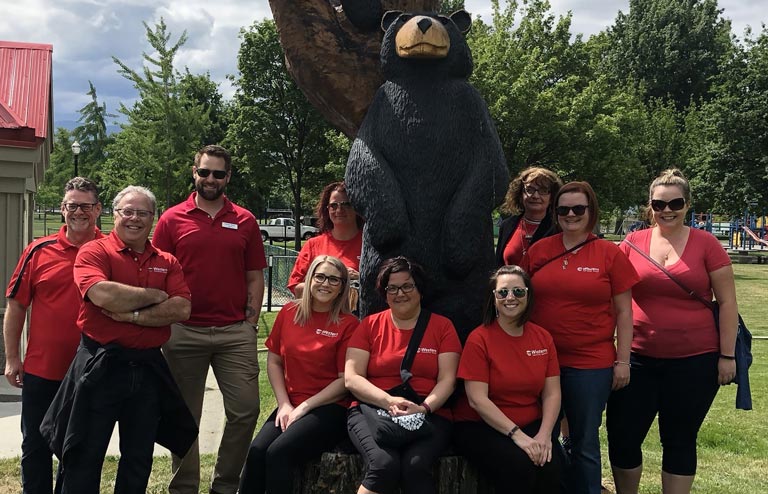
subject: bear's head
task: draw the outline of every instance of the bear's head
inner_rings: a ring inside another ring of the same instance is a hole
[[[382,28],[385,32],[380,53],[382,70],[386,79],[407,77],[450,78],[467,78],[472,74],[473,65],[471,53],[465,39],[465,35],[471,27],[471,16],[461,9],[449,17],[435,14],[420,14],[391,11],[385,13],[382,19]]]

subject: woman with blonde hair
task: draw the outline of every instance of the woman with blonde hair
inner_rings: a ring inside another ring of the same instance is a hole
[[[348,402],[343,376],[344,362],[347,343],[359,321],[349,313],[347,302],[349,284],[348,271],[340,259],[330,256],[318,256],[311,262],[304,279],[305,288],[299,300],[286,306],[279,312],[265,345],[269,350],[267,361],[267,372],[278,405],[251,444],[241,480],[240,493],[291,493],[293,489],[293,469],[323,452],[331,449],[346,438],[346,409]]]

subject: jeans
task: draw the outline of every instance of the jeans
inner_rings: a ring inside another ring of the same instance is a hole
[[[569,436],[572,444],[571,463],[564,475],[569,494],[600,494],[602,477],[599,429],[602,422],[602,415],[611,391],[613,375],[613,368],[593,369],[581,369],[561,367],[561,376],[562,406],[569,425]]]
[[[22,393],[21,428],[23,437],[22,441],[21,472],[23,490],[24,494],[51,494],[53,490],[52,470],[53,466],[52,454],[47,443],[41,435],[39,429],[43,418],[59,388],[61,382],[42,378],[25,372]]]

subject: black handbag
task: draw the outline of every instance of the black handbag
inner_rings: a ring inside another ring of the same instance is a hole
[[[748,370],[752,363],[753,357],[751,352],[752,334],[746,326],[741,315],[738,313],[738,323],[735,347],[736,375],[733,382],[739,385],[739,389],[737,393],[736,407],[745,410],[752,410],[752,404]],[[719,333],[719,305],[716,301],[707,301],[680,281],[665,268],[629,240],[624,238],[624,242],[658,268],[690,296],[703,304],[712,311],[716,328]]]
[[[418,439],[432,435],[433,427],[426,414],[418,413],[402,416],[391,416],[388,411],[377,406],[365,403],[360,403],[359,407],[377,444],[383,447],[399,448]],[[402,397],[416,403],[421,403],[425,399],[413,390],[409,382],[412,377],[411,368],[431,315],[429,311],[422,308],[413,331],[400,368],[401,383],[387,391],[390,395]]]

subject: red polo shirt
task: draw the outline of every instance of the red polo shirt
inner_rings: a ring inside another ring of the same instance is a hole
[[[80,338],[80,331],[77,325],[80,297],[73,279],[73,267],[79,247],[72,244],[66,239],[66,224],[55,234],[35,240],[26,247],[12,276],[6,292],[6,298],[13,299],[26,308],[32,304],[27,349],[23,364],[24,372],[46,379],[58,381],[62,380],[75,354]],[[94,239],[103,237],[100,231],[96,230]]]
[[[172,255],[156,249],[147,241],[145,251],[139,254],[126,246],[113,229],[109,236],[89,243],[81,248],[74,265],[74,279],[83,300],[80,307],[78,325],[85,334],[103,345],[114,342],[126,348],[157,348],[167,341],[170,335],[170,326],[156,327],[141,326],[126,322],[117,322],[105,315],[100,307],[93,304],[87,297],[88,290],[97,283],[104,281],[111,281],[138,287],[159,289],[165,291],[170,298],[177,296],[189,299],[191,298],[180,264]]]
[[[362,245],[362,229],[354,237],[348,240],[339,240],[334,238],[331,232],[327,232],[308,240],[302,248],[295,263],[288,282],[288,289],[294,292],[295,288],[299,283],[304,282],[305,277],[310,265],[315,258],[320,255],[327,255],[336,257],[340,259],[346,267],[350,267],[359,272],[359,267]]]
[[[224,326],[244,321],[247,299],[246,272],[266,269],[266,261],[259,227],[253,214],[225,198],[223,208],[212,218],[195,204],[196,191],[186,201],[167,210],[160,218],[155,228],[152,241],[155,247],[175,255],[183,267],[185,278],[193,295],[191,316],[187,323],[193,326]]]

